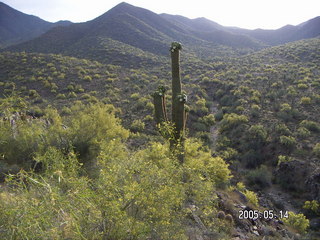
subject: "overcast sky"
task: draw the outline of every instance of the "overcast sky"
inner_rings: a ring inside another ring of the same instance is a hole
[[[126,2],[136,6],[145,8],[157,13],[165,13],[181,15],[191,18],[201,17],[205,17],[222,25],[227,26],[235,26],[250,29],[260,28],[267,29],[276,29],[288,24],[296,25],[320,15],[320,0],[221,0],[198,0],[194,1],[190,0],[159,0],[155,1],[151,0],[126,0]],[[35,15],[45,20],[53,22],[60,20],[69,20],[73,22],[84,22],[95,18],[104,13],[122,1],[116,0],[0,0],[1,1],[16,9],[25,13]]]

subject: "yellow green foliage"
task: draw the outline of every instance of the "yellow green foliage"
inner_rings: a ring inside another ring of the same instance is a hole
[[[308,209],[316,213],[320,212],[319,211],[319,202],[315,200],[311,200],[313,201],[307,201],[305,202],[303,207],[304,209]]]
[[[249,202],[250,203],[254,205],[254,206],[258,206],[258,198],[257,196],[253,191],[247,190],[243,182],[238,182],[236,185],[236,189],[241,192],[245,195]]]
[[[230,179],[231,175],[227,165],[221,157],[212,157],[211,151],[205,148],[198,140],[188,139],[185,144],[186,148],[185,159],[186,157],[186,168],[198,172],[203,178],[207,178],[217,184],[224,183]]]
[[[254,205],[254,206],[258,206],[258,199],[256,193],[253,193],[255,192],[248,190],[246,190],[243,192],[246,197],[250,203]]]
[[[116,110],[110,105],[97,103],[85,106],[81,104],[77,104],[70,108],[71,112],[68,116],[60,116],[55,108],[46,108],[44,118],[49,124],[37,120],[35,124],[19,122],[19,131],[16,139],[11,136],[12,132],[5,122],[1,122],[3,129],[8,131],[2,139],[1,144],[11,138],[16,140],[20,151],[29,151],[33,160],[42,163],[43,171],[39,173],[21,171],[16,175],[8,175],[6,189],[1,189],[0,198],[0,239],[159,239],[187,239],[185,221],[190,212],[185,204],[191,201],[200,210],[203,221],[213,231],[221,228],[211,219],[217,211],[213,189],[226,183],[230,177],[228,166],[221,157],[212,157],[211,152],[199,142],[193,139],[186,140],[185,164],[181,165],[171,152],[169,142],[163,143],[154,142],[137,151],[130,151],[124,143],[130,132],[123,128],[114,114]],[[14,149],[10,149],[11,153],[14,157]]]
[[[320,143],[319,143],[315,144],[315,146],[313,148],[313,153],[318,157],[320,157]]]
[[[283,218],[284,223],[292,227],[301,233],[305,233],[307,229],[309,226],[309,221],[302,213],[298,214],[294,214],[296,213],[290,211],[288,214],[288,218]]]

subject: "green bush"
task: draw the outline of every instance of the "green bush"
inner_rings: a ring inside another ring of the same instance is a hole
[[[302,213],[298,214],[296,214],[293,212],[288,212],[288,218],[283,218],[284,223],[294,228],[300,232],[301,233],[305,233],[307,229],[309,226],[309,221]]]
[[[304,120],[300,122],[300,126],[303,127],[304,127],[310,131],[313,132],[319,132],[320,130],[320,124],[316,122],[308,120]]]
[[[316,155],[314,156],[320,157],[320,143],[317,143],[313,148],[313,153]]]
[[[261,165],[260,167],[254,170],[252,170],[247,174],[246,175],[247,182],[249,186],[259,189],[263,189],[268,187],[271,186],[271,179],[272,175],[265,165]]]
[[[235,128],[240,125],[244,124],[248,122],[248,118],[244,115],[238,115],[234,113],[229,113],[231,114],[226,114],[223,116],[223,120],[221,121],[220,130],[223,131],[229,130],[233,128]]]
[[[309,97],[303,97],[300,99],[300,103],[303,105],[310,105],[311,103],[311,98]]]
[[[213,114],[208,114],[210,115],[207,115],[201,118],[200,121],[205,124],[205,125],[209,127],[214,125],[215,123],[215,118]]]
[[[314,200],[310,201],[306,201],[304,204],[303,208],[309,210],[310,210],[315,213],[317,214],[319,213],[320,215],[320,206],[318,201]]]
[[[60,93],[56,95],[56,98],[59,99],[66,99],[66,95],[61,93]]]
[[[130,129],[131,131],[137,133],[135,132],[140,132],[144,130],[145,126],[144,122],[143,122],[140,120],[134,120],[130,126]]]
[[[252,191],[246,190],[244,193],[244,194],[248,200],[249,202],[250,203],[255,206],[258,206],[258,198],[256,194]]]
[[[189,210],[184,207],[185,202],[190,198],[203,214],[199,217],[204,221],[211,231],[217,231],[217,225],[212,218],[217,211],[212,201],[213,197],[212,190],[217,184],[226,182],[230,177],[230,172],[224,161],[220,158],[213,158],[210,152],[203,148],[201,143],[191,140],[187,140],[186,164],[182,169],[176,158],[172,158],[169,144],[153,143],[145,149],[130,153],[120,139],[112,138],[107,142],[101,142],[100,149],[97,159],[98,175],[90,179],[83,174],[77,154],[72,150],[67,152],[50,146],[44,153],[36,155],[35,160],[43,163],[44,171],[41,175],[22,171],[15,176],[11,175],[7,180],[9,184],[7,190],[0,193],[0,211],[1,239],[117,239],[186,239],[185,234],[188,226],[184,224]],[[182,181],[186,173],[188,177],[188,182]],[[49,111],[48,115],[54,117],[55,113]]]
[[[288,162],[292,161],[292,158],[288,156],[283,155],[279,155],[278,158],[277,166],[278,166],[282,163]]]
[[[280,136],[280,143],[288,149],[292,149],[295,148],[296,144],[296,141],[294,137],[290,136]]]
[[[88,81],[86,82],[91,82],[92,81],[92,77],[88,75],[87,75],[85,76],[84,76],[83,80]]]

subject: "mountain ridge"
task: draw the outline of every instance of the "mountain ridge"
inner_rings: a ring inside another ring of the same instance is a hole
[[[51,29],[58,26],[66,26],[72,23],[69,21],[59,21],[55,23],[48,22],[36,16],[23,13],[7,5],[0,1],[0,48],[19,43],[30,40],[35,37],[37,37],[42,34]]]
[[[75,23],[70,25],[53,28],[34,39],[8,47],[6,50],[13,51],[20,51],[50,53],[54,53],[61,54],[94,60],[103,60],[103,56],[109,56],[105,59],[117,58],[121,52],[114,52],[113,46],[104,44],[108,38],[119,43],[120,49],[128,45],[140,51],[141,50],[148,54],[159,56],[164,56],[168,55],[167,42],[180,41],[189,49],[190,53],[198,57],[203,55],[202,52],[206,52],[206,55],[210,55],[215,54],[215,49],[220,46],[225,46],[234,50],[238,49],[244,53],[261,49],[266,47],[312,37],[320,36],[320,25],[318,22],[319,17],[315,18],[297,26],[288,26],[275,30],[249,30],[238,28],[225,27],[217,23],[205,18],[190,19],[179,15],[157,14],[149,10],[122,2],[105,13],[90,21],[81,23]],[[140,54],[136,59],[142,58]],[[113,63],[108,61],[103,62]]]

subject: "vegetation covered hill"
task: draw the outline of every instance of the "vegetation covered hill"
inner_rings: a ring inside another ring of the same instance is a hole
[[[206,63],[192,59],[182,58],[182,73],[184,88],[190,97],[189,135],[198,137],[215,151],[215,155],[223,158],[229,163],[234,176],[233,182],[244,182],[253,189],[266,192],[278,185],[282,190],[292,194],[290,206],[295,209],[302,209],[306,201],[319,201],[318,181],[320,129],[318,106],[319,102],[319,39],[310,39],[271,48],[239,58],[225,58],[225,62],[217,61]],[[49,104],[58,108],[65,117],[73,113],[73,104],[79,102],[96,103],[100,101],[113,104],[122,110],[116,114],[121,117],[125,125],[133,134],[128,143],[135,148],[147,142],[151,136],[146,134],[154,134],[153,109],[151,94],[159,84],[169,85],[169,67],[158,65],[148,69],[130,69],[112,65],[106,65],[88,60],[54,55],[27,53],[13,53],[8,52],[0,54],[3,64],[0,69],[2,96],[17,93],[32,104],[27,110],[35,116],[42,116],[46,112],[42,109]],[[269,198],[274,205],[265,205],[280,210],[292,210],[284,202],[274,198]],[[260,197],[267,200],[270,196],[261,193]],[[303,212],[312,218],[314,213]]]
[[[267,48],[267,44],[274,44],[281,31],[288,33],[292,30],[300,36],[315,36],[317,18],[296,27],[288,27],[270,34],[263,32],[260,39],[249,35],[261,30],[244,33],[241,29],[227,28],[205,19],[188,19],[180,16],[160,15],[123,3],[90,22],[55,28],[38,38],[0,53],[0,180],[6,180],[0,186],[0,238],[29,239],[45,237],[55,239],[252,239],[319,239],[320,165],[320,124],[319,120],[320,88],[320,38],[312,38]],[[176,37],[184,42],[181,55],[182,95],[187,94],[188,115],[184,162],[178,160],[179,153],[173,152],[170,124],[155,128],[153,94],[162,85],[166,90],[167,108],[171,108],[171,77],[168,42]],[[258,209],[263,217],[240,219],[243,212],[254,214]],[[263,42],[264,34],[271,39]],[[308,35],[298,34],[300,30]]]
[[[167,52],[167,42],[179,41],[184,43],[188,53],[201,59],[211,58],[228,54],[240,55],[264,48],[266,46],[319,36],[318,17],[303,24],[272,31],[262,30],[249,30],[225,27],[206,19],[189,19],[184,17],[165,14],[159,15],[148,10],[125,3],[121,3],[104,14],[90,21],[52,29],[36,39],[12,46],[6,50],[13,51],[21,51],[60,54],[99,61],[105,63],[127,65],[134,64],[139,68],[146,64],[153,65],[155,56],[165,56]],[[220,52],[223,47],[228,52]]]
[[[60,21],[56,23],[47,22],[35,16],[25,14],[14,9],[4,3],[0,2],[0,48],[6,47],[10,45],[17,44],[34,38],[39,36],[47,31],[52,28],[58,26],[66,26],[72,23],[68,21]]]
[[[320,36],[320,17],[318,16],[296,26],[291,25],[287,25],[281,28],[274,30],[268,30],[258,29],[250,31],[243,29],[234,29],[233,32],[240,33],[248,35],[269,45],[277,45],[286,43],[299,40],[318,37]]]

